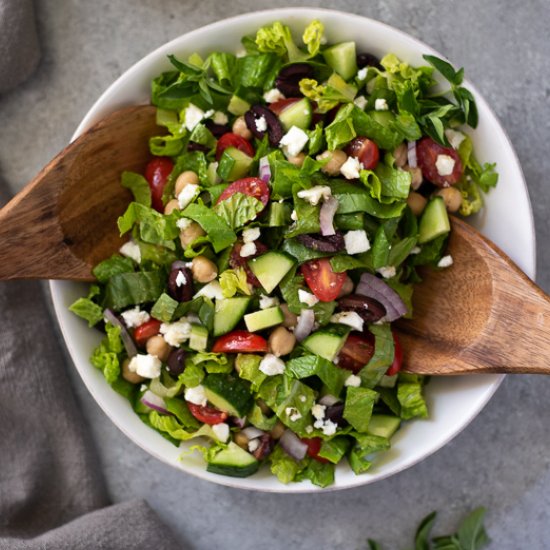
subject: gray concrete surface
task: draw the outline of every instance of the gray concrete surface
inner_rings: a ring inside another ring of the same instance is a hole
[[[75,389],[96,442],[112,499],[116,502],[137,496],[146,498],[187,548],[196,550],[225,549],[365,549],[367,536],[381,540],[388,549],[409,547],[416,524],[428,512],[440,509],[439,532],[453,528],[465,512],[479,504],[488,507],[487,525],[493,540],[492,550],[550,549],[550,437],[548,433],[550,379],[532,376],[508,377],[488,406],[466,430],[442,450],[420,464],[392,478],[364,488],[312,496],[260,495],[217,486],[189,477],[157,461],[126,439],[99,409],[68,362]],[[43,56],[35,76],[15,91],[0,97],[0,178],[17,191],[65,144],[83,115],[108,84],[147,52],[177,35],[223,17],[275,6],[269,0],[197,1],[171,0],[43,0],[36,3]],[[535,213],[538,244],[538,281],[545,290],[550,290],[550,256],[547,245],[550,236],[547,215],[550,204],[548,141],[550,137],[550,43],[548,39],[550,8],[549,0],[464,0],[458,2],[379,0],[335,0],[308,3],[352,12],[383,20],[427,42],[459,65],[466,66],[468,77],[488,99],[511,137],[525,171]],[[300,5],[304,2],[288,2],[284,5]]]

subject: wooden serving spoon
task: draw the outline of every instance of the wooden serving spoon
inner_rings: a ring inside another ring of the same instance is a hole
[[[65,279],[79,281],[92,281],[91,267],[118,250],[123,242],[119,237],[115,221],[124,211],[131,198],[130,193],[119,185],[121,171],[128,170],[142,173],[149,158],[148,138],[161,132],[155,121],[155,107],[138,106],[120,110],[102,120],[71,144],[46,166],[30,184],[0,211],[0,279]],[[400,320],[398,326],[408,372],[438,375],[473,373],[550,373],[550,298],[531,281],[502,251],[467,224],[454,218],[448,251],[455,261],[452,267],[439,271],[425,270],[423,283],[416,286],[414,297],[414,320]]]

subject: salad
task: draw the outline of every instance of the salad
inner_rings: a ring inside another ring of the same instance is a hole
[[[121,234],[129,238],[119,251],[93,269],[97,282],[70,309],[106,334],[90,358],[114,390],[125,396],[143,421],[175,445],[194,439],[191,449],[203,453],[208,472],[245,478],[264,465],[283,483],[307,479],[322,488],[333,483],[335,466],[344,461],[358,475],[369,470],[403,422],[429,416],[422,391],[427,379],[404,372],[403,353],[392,323],[401,317],[412,317],[412,286],[421,280],[420,267],[447,268],[454,260],[445,252],[450,229],[448,211],[468,216],[483,207],[482,194],[498,183],[494,165],[477,163],[464,127],[478,124],[474,96],[462,85],[463,73],[437,57],[425,55],[426,66],[413,67],[390,53],[379,59],[350,42],[327,44],[320,21],[312,21],[304,31],[301,46],[284,23],[276,22],[242,39],[242,52],[213,52],[204,58],[195,53],[186,59],[169,56],[174,69],[153,79],[151,97],[163,134],[149,139],[151,158],[142,174],[123,172],[121,182],[135,197],[117,223]],[[435,72],[439,72],[446,85],[436,84]]]

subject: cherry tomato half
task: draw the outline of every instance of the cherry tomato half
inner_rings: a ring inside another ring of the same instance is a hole
[[[241,151],[250,157],[254,157],[255,153],[254,148],[249,141],[238,135],[234,133],[228,132],[221,136],[218,141],[216,149],[216,160],[219,160],[223,153],[223,151],[229,147],[233,147]]]
[[[379,161],[379,148],[375,142],[365,137],[357,137],[350,142],[345,149],[345,152],[350,156],[356,157],[362,164],[365,170],[373,170],[377,165]]]
[[[217,353],[225,353],[268,352],[268,343],[263,337],[245,330],[235,330],[218,338],[215,342],[212,348],[212,352]]]
[[[269,108],[272,112],[278,116],[288,107],[296,102],[301,100],[301,98],[285,98],[270,104]]]
[[[301,271],[308,286],[318,299],[323,302],[329,302],[335,300],[339,295],[347,276],[345,272],[339,273],[333,272],[330,262],[328,258],[322,258],[320,259],[312,260],[305,263],[301,266]]]
[[[369,331],[362,333],[350,333],[339,355],[338,366],[344,369],[349,370],[355,373],[359,372],[370,360],[374,354],[375,346],[374,336]]]
[[[327,463],[330,461],[318,455],[322,445],[322,439],[318,437],[312,438],[302,438],[301,441],[306,444],[308,448],[307,451],[307,455],[311,457],[319,462],[323,463]]]
[[[228,417],[228,413],[219,410],[214,408],[207,405],[199,405],[186,401],[187,405],[192,415],[198,420],[203,423],[211,425],[219,424],[225,421]]]
[[[221,194],[218,199],[217,204],[229,198],[236,193],[242,193],[254,197],[262,202],[266,207],[269,201],[270,191],[268,186],[262,179],[255,177],[248,177],[237,180],[228,186]]]
[[[417,143],[416,148],[418,166],[421,168],[423,176],[432,183],[440,187],[447,187],[457,183],[460,179],[463,173],[463,166],[457,151],[450,147],[445,147],[437,143],[427,136]],[[454,164],[451,174],[442,176],[439,172],[437,166],[437,160],[440,155],[445,155],[450,157],[454,160]]]
[[[162,197],[165,185],[168,177],[172,171],[174,165],[171,159],[167,157],[156,157],[148,163],[145,169],[145,178],[150,186],[152,199],[152,207],[159,212],[163,212],[164,206],[163,208]]]
[[[142,324],[135,328],[134,335],[134,339],[137,345],[141,347],[144,347],[148,339],[158,334],[161,326],[161,322],[155,319],[150,319],[150,320]]]
[[[394,342],[394,359],[391,365],[386,372],[386,376],[392,376],[396,374],[401,370],[403,362],[403,351],[398,338],[396,332],[392,331],[393,338]]]

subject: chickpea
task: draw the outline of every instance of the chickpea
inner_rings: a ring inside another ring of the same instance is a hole
[[[393,151],[393,155],[395,160],[395,166],[399,168],[403,168],[407,164],[408,160],[408,148],[407,143],[403,142]]]
[[[169,214],[174,211],[179,209],[179,203],[177,199],[171,199],[166,205],[164,209],[164,214]]]
[[[205,232],[199,224],[194,221],[185,228],[181,230],[179,238],[180,238],[181,245],[184,249],[197,239],[199,237],[205,235]]]
[[[346,275],[346,278],[340,292],[338,296],[338,298],[345,296],[352,293],[354,288],[354,284],[350,277]]]
[[[284,303],[279,306],[284,315],[284,320],[282,325],[287,328],[292,328],[296,326],[297,322],[297,315],[290,311],[287,304]]]
[[[239,116],[234,122],[232,128],[232,132],[249,141],[252,137],[252,133],[248,128],[244,116]]]
[[[289,354],[293,350],[296,343],[296,338],[293,333],[282,326],[278,326],[270,335],[268,341],[270,351],[278,357]]]
[[[248,441],[249,441],[247,436],[241,432],[238,432],[234,434],[234,442],[240,447],[247,451],[248,451]]]
[[[419,216],[424,209],[427,203],[427,199],[415,191],[411,191],[407,199],[407,203],[411,210],[415,216]]]
[[[172,349],[171,347],[164,339],[161,335],[155,335],[148,339],[146,343],[146,350],[148,354],[158,357],[162,362],[166,362],[170,353]]]
[[[321,170],[325,173],[332,176],[336,176],[340,173],[340,169],[347,159],[346,153],[341,150],[337,149],[333,151],[326,150],[321,155],[317,155],[316,159],[322,161],[320,160],[330,159],[328,162]]]
[[[273,428],[270,432],[271,437],[274,439],[280,439],[283,434],[285,430],[285,426],[279,421],[277,421],[277,422]]]
[[[288,157],[287,159],[289,162],[298,167],[300,167],[303,165],[306,155],[302,152],[298,154],[299,155]]]
[[[198,175],[193,171],[188,170],[181,173],[176,180],[174,192],[176,198],[187,185],[191,184],[198,185],[199,181]]]
[[[449,187],[440,189],[436,193],[435,191],[435,196],[439,196],[443,198],[447,211],[452,212],[456,212],[460,208],[462,201],[462,196],[459,190],[454,187]]]
[[[133,384],[137,384],[145,380],[145,378],[132,371],[129,369],[130,359],[127,358],[123,361],[122,366],[122,377],[127,381]]]
[[[423,178],[421,169],[419,167],[415,167],[405,166],[403,169],[407,171],[411,174],[411,186],[413,190],[417,190],[423,182]]]
[[[203,283],[207,283],[211,281],[216,278],[218,272],[216,264],[204,256],[199,255],[193,258],[191,268],[193,279],[198,282]]]

